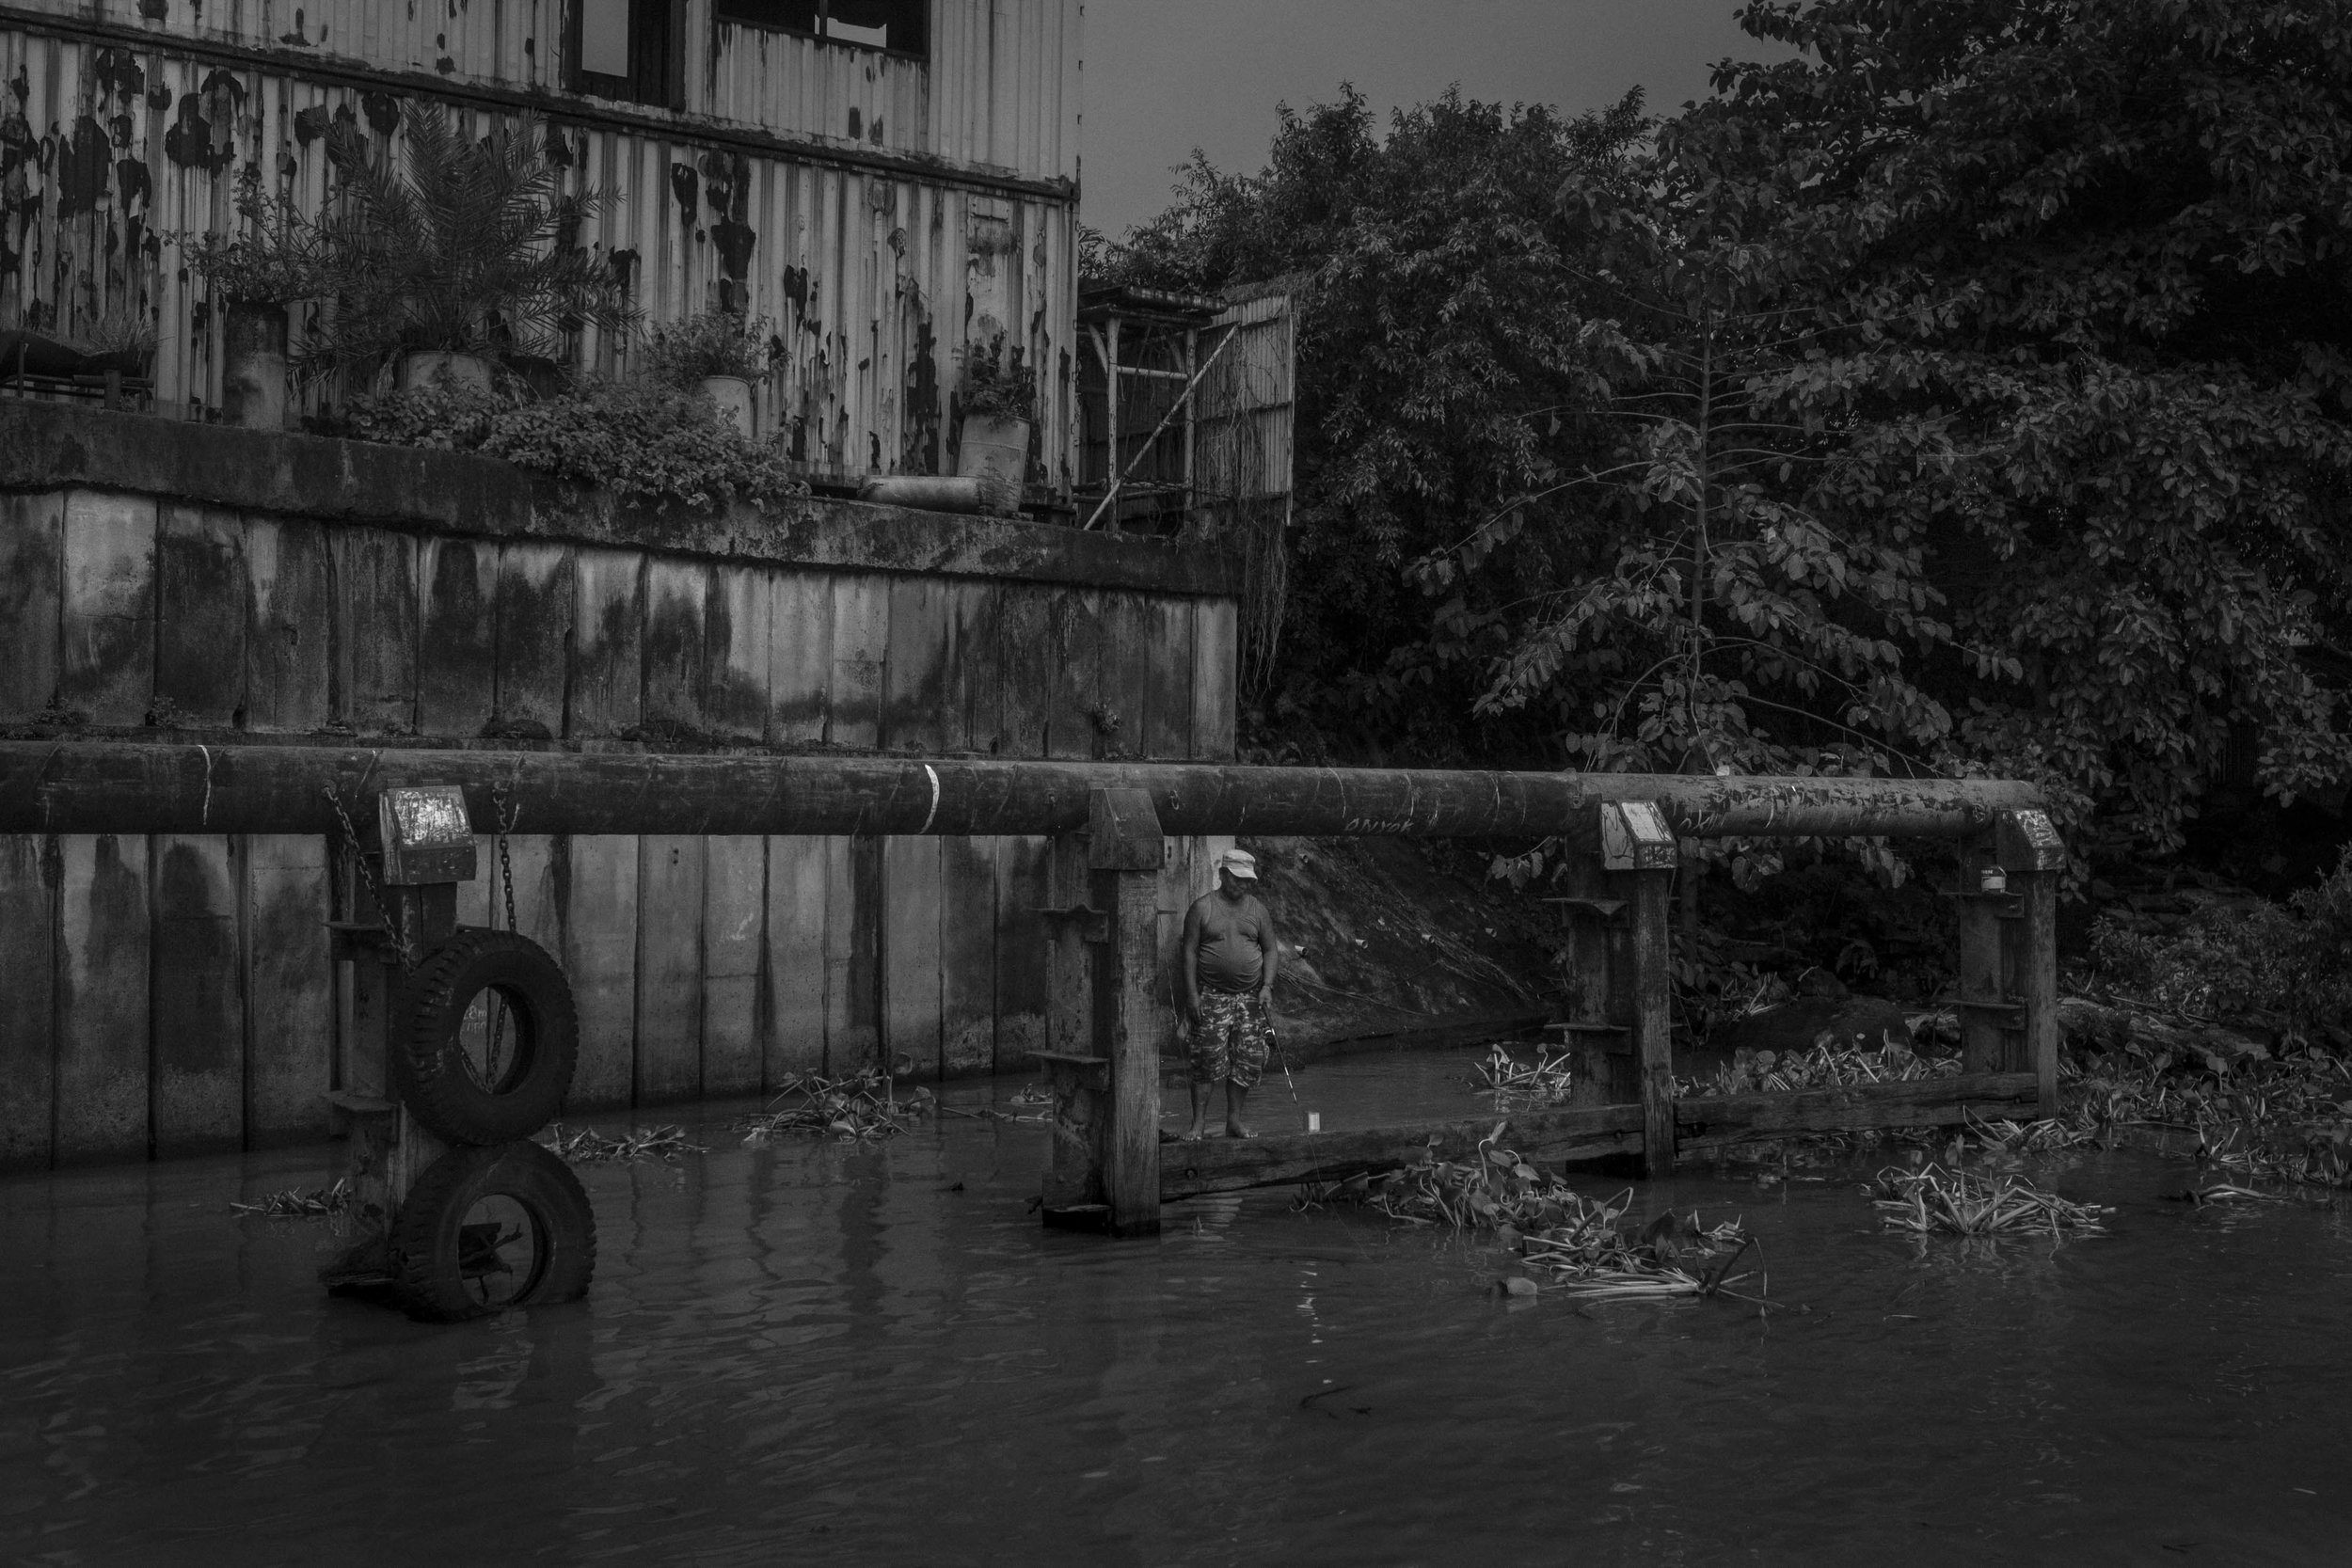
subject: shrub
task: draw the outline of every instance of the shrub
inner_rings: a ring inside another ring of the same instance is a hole
[[[2266,1015],[2284,1020],[2291,1034],[2308,1035],[2352,1013],[2352,848],[2345,849],[2328,879],[2291,895],[2287,908],[2265,901],[2249,904],[2201,906],[2172,932],[2154,934],[2128,930],[2103,914],[2091,928],[2091,958],[2099,976],[2114,990],[2176,1010],[2229,1021]]]
[[[776,450],[745,438],[705,395],[650,384],[591,382],[564,396],[528,403],[443,384],[358,401],[326,427],[328,433],[395,444],[480,452],[552,476],[604,487],[627,501],[707,508],[732,499],[758,502],[809,493]]]
[[[189,269],[211,283],[218,295],[230,303],[279,307],[326,292],[324,234],[283,197],[263,194],[259,164],[247,164],[239,177],[234,207],[243,223],[237,233],[204,232],[181,236]]]
[[[642,367],[653,380],[690,389],[707,376],[723,375],[755,378],[764,374],[774,353],[775,324],[766,317],[747,317],[736,311],[714,308],[679,322],[652,325],[646,336]]]
[[[1025,364],[1018,347],[1008,350],[1003,334],[998,332],[984,349],[977,345],[967,346],[960,404],[962,413],[996,419],[1032,420],[1038,388],[1034,370]]]

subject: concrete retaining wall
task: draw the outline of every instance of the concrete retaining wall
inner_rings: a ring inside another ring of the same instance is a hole
[[[645,515],[477,459],[15,404],[0,406],[0,727],[10,735],[272,741],[683,750],[882,750],[1022,756],[1226,759],[1233,749],[1235,597],[1221,556],[1045,527],[812,501],[770,514]],[[558,955],[580,994],[585,1046],[572,1112],[762,1090],[791,1075],[907,1056],[924,1077],[1016,1067],[1038,1039],[1044,999],[1043,839],[547,837],[524,823],[511,844],[518,925]],[[329,960],[325,923],[350,903],[335,845],[301,835],[0,836],[0,1167],[227,1148],[319,1135],[341,1067],[348,982]],[[1161,903],[1166,942],[1206,878],[1207,842],[1173,839]],[[490,920],[497,858],[488,839],[462,918]]]

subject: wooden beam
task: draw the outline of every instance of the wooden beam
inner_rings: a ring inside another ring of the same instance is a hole
[[[1632,1035],[1643,1108],[1645,1174],[1654,1179],[1670,1175],[1675,1164],[1676,1130],[1671,1037],[1672,970],[1670,897],[1675,870],[1652,868],[1627,873],[1634,884],[1632,934]]]
[[[330,789],[350,805],[390,784],[458,784],[478,825],[492,821],[492,788],[504,786],[536,832],[743,835],[787,833],[1057,833],[1086,829],[1095,788],[1145,790],[1167,833],[1433,837],[1565,835],[1589,840],[1600,803],[1654,800],[1678,832],[1761,836],[1960,835],[1978,831],[1994,812],[2038,798],[2029,784],[1983,780],[1918,781],[1327,768],[830,754],[692,754],[132,742],[61,739],[0,741],[0,832],[335,832]]]
[[[1644,1107],[1625,1104],[1416,1123],[1378,1129],[1169,1145],[1163,1149],[1161,1189],[1164,1199],[1312,1180],[1327,1181],[1414,1164],[1429,1155],[1444,1161],[1469,1159],[1502,1122],[1502,1144],[1532,1161],[1572,1161],[1639,1152]],[[1683,1150],[1712,1148],[1799,1132],[1960,1123],[1969,1116],[2010,1118],[2033,1107],[2039,1085],[2031,1073],[1997,1073],[1911,1080],[1791,1092],[1694,1098],[1674,1102],[1678,1146]]]

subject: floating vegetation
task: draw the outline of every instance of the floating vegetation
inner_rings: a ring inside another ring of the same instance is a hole
[[[1931,1164],[1914,1170],[1891,1166],[1879,1172],[1873,1183],[1866,1188],[1886,1227],[1917,1234],[1945,1233],[1974,1236],[2036,1230],[2055,1236],[2067,1231],[2096,1232],[2105,1228],[2100,1216],[2114,1211],[2099,1205],[2074,1203],[2039,1187],[2020,1175],[1975,1172]]]
[[[1474,1083],[1480,1091],[1490,1095],[1495,1111],[1507,1113],[1558,1106],[1568,1101],[1572,1085],[1571,1058],[1565,1051],[1554,1055],[1548,1048],[1538,1047],[1537,1060],[1532,1064],[1518,1061],[1500,1043],[1492,1046],[1485,1062],[1476,1067]]]
[[[673,1163],[685,1155],[707,1152],[705,1148],[689,1142],[680,1125],[636,1129],[619,1137],[608,1137],[585,1127],[568,1132],[559,1121],[548,1127],[547,1148],[569,1164],[613,1162],[655,1158]]]
[[[2171,1196],[2177,1200],[2199,1206],[2247,1200],[2269,1202],[2280,1201],[2278,1196],[2230,1183],[2216,1183],[2203,1188],[2192,1188]]]
[[[1359,1201],[1406,1224],[1492,1231],[1498,1240],[1518,1251],[1530,1269],[1549,1274],[1554,1288],[1585,1299],[1630,1299],[1720,1294],[1756,1301],[1725,1288],[1748,1277],[1729,1272],[1755,1243],[1737,1221],[1705,1227],[1696,1215],[1666,1213],[1639,1227],[1630,1219],[1631,1188],[1607,1202],[1589,1198],[1500,1144],[1508,1123],[1499,1123],[1468,1160],[1428,1158],[1410,1167],[1306,1189],[1296,1206],[1307,1209],[1331,1202]],[[1506,1279],[1504,1290],[1525,1294]]]
[[[2071,1119],[2105,1138],[2125,1130],[2197,1135],[2196,1161],[2238,1180],[2340,1189],[2352,1188],[2352,1063],[2313,1049],[2285,1057],[2235,1055],[2142,1041],[2135,1035],[2119,1045],[2061,1056],[2061,1084]]]
[[[1730,1064],[1703,1079],[1675,1079],[1675,1091],[1679,1098],[1768,1091],[1788,1091],[1858,1084],[1904,1081],[1959,1075],[1962,1067],[1959,1058],[1925,1056],[1897,1043],[1874,1051],[1827,1043],[1827,1036],[1808,1049],[1785,1053],[1740,1051]]]
[[[231,1202],[230,1208],[240,1214],[269,1218],[326,1218],[342,1213],[354,1207],[355,1196],[346,1180],[340,1179],[329,1187],[307,1190],[290,1189],[266,1194],[259,1203]]]
[[[2097,1127],[2078,1119],[2045,1118],[2028,1121],[1981,1119],[1970,1115],[1968,1126],[1986,1148],[2012,1154],[2051,1152],[2090,1143],[2097,1138]]]
[[[836,1080],[808,1074],[787,1083],[766,1112],[736,1122],[747,1144],[757,1145],[778,1132],[802,1132],[850,1141],[881,1140],[911,1130],[916,1120],[937,1109],[930,1090],[917,1086],[904,1099],[898,1098],[892,1077],[870,1070]]]

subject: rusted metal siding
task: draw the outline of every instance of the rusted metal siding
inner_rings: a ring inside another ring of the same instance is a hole
[[[675,320],[723,301],[774,319],[785,350],[766,389],[764,420],[817,476],[847,479],[871,471],[936,471],[949,467],[961,344],[1004,332],[1040,369],[1041,437],[1031,482],[1067,490],[1070,463],[1070,341],[1075,328],[1075,197],[1019,196],[896,171],[751,152],[700,139],[681,121],[674,136],[555,113],[548,117],[457,102],[454,113],[469,135],[531,122],[543,131],[571,182],[608,188],[618,197],[583,239],[626,259],[647,320]],[[0,322],[79,334],[107,318],[144,317],[156,329],[156,407],[199,418],[219,404],[218,330],[202,283],[184,275],[177,235],[232,226],[236,176],[258,164],[267,183],[313,211],[326,194],[326,132],[339,119],[361,129],[381,150],[398,139],[408,95],[177,54],[166,40],[136,48],[27,27],[0,33]],[[580,362],[606,374],[626,372],[623,347],[586,335]]]
[[[612,105],[650,118],[750,128],[855,149],[878,149],[1033,179],[1074,181],[1077,171],[1079,0],[932,0],[927,60],[715,20],[711,0],[686,0],[683,112],[629,104]],[[15,8],[141,34],[158,43],[173,37],[274,55],[272,65],[299,74],[302,62],[433,76],[449,85],[562,94],[583,105],[602,102],[564,94],[564,7],[561,0],[10,0]]]
[[[1293,482],[1295,314],[1291,293],[1279,290],[1235,300],[1201,335],[1203,357],[1216,353],[1202,373],[1197,394],[1194,463],[1195,482],[1201,504],[1213,505],[1262,498],[1289,498]]]

